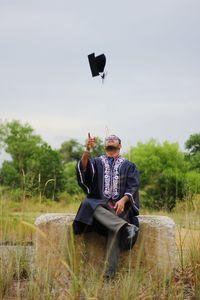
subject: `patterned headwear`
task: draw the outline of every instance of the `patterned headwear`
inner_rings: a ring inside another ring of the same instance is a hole
[[[104,142],[104,146],[106,147],[111,146],[116,147],[120,146],[118,145],[121,144],[121,139],[115,135],[111,135],[107,137],[106,137]]]

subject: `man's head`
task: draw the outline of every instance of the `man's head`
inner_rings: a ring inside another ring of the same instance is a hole
[[[118,155],[120,151],[121,147],[121,139],[115,135],[111,135],[107,137],[106,136],[104,143],[105,151],[107,156],[114,157]]]

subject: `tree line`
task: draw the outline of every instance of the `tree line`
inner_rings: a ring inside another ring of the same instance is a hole
[[[17,199],[32,197],[49,198],[57,201],[64,193],[71,195],[76,195],[82,193],[76,182],[75,166],[76,162],[81,156],[85,146],[81,144],[75,139],[71,139],[62,143],[60,149],[54,149],[39,136],[29,124],[25,124],[15,121],[0,123],[0,147],[11,156],[11,160],[5,160],[0,169],[0,182],[2,189],[9,191]],[[191,135],[185,143],[185,151],[180,151],[178,143],[173,143],[165,142],[161,144],[153,138],[146,143],[139,143],[134,147],[130,147],[128,151],[122,155],[136,164],[140,174],[140,197],[142,206],[150,208],[162,208],[171,209],[175,206],[177,198],[183,201],[192,197],[196,194],[200,193],[200,133],[196,133]],[[104,153],[103,141],[97,137],[97,143],[91,155],[95,157]]]

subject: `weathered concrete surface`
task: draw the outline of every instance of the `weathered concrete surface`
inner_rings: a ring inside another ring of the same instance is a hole
[[[18,270],[19,266],[27,271],[29,271],[33,269],[34,260],[35,256],[35,251],[34,246],[30,246],[10,245],[0,245],[0,263],[1,267],[6,267],[12,264],[13,268],[14,269]]]
[[[75,237],[75,247],[73,241],[72,222],[74,218],[75,214],[45,214],[37,218],[35,224],[38,229],[36,235],[36,254],[37,260],[41,265],[47,263],[58,269],[58,265],[64,265],[63,261],[67,261],[71,268],[74,270],[80,265],[85,266],[85,263],[94,269],[103,270],[105,263],[106,238],[95,233],[88,233]],[[175,223],[169,217],[163,216],[143,215],[139,216],[140,228],[139,235],[136,243],[131,251],[125,251],[121,252],[119,264],[119,270],[143,266],[147,270],[152,269],[167,273],[172,270],[175,265],[176,253],[175,230]]]

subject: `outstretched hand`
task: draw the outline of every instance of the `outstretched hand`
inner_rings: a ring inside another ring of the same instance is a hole
[[[88,139],[86,141],[86,146],[87,150],[91,151],[90,150],[94,147],[96,141],[96,137],[91,137],[90,133],[88,133]]]

